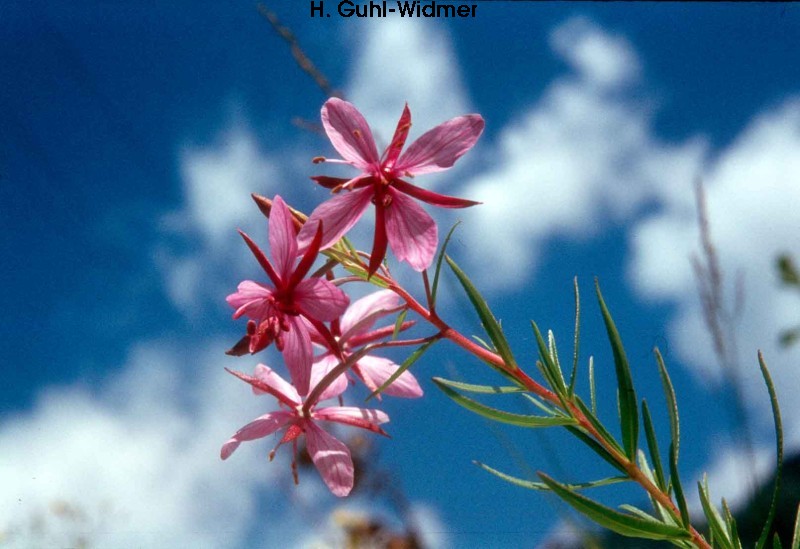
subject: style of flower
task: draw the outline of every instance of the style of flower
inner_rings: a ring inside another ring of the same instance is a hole
[[[316,235],[295,268],[298,251],[296,232],[289,210],[280,196],[275,196],[269,222],[269,242],[274,265],[246,233],[240,233],[269,278],[271,285],[247,280],[240,283],[236,292],[225,298],[235,310],[233,318],[248,316],[247,335],[230,350],[229,354],[238,355],[257,352],[274,342],[282,354],[293,381],[301,395],[308,394],[313,355],[309,328],[303,317],[313,325],[338,318],[349,304],[349,298],[339,288],[327,280],[317,277],[305,278],[319,252],[322,229],[317,226]]]
[[[297,237],[302,249],[313,240],[316,223],[323,222],[322,250],[333,245],[358,221],[370,203],[375,205],[376,221],[373,244],[368,270],[371,275],[376,271],[385,257],[388,242],[399,261],[406,261],[418,272],[430,267],[438,241],[438,231],[435,222],[413,199],[446,208],[461,208],[479,204],[477,202],[440,194],[416,186],[401,178],[450,169],[459,157],[471,149],[483,131],[484,121],[480,115],[474,114],[454,118],[425,133],[401,154],[411,125],[411,116],[408,106],[404,108],[391,142],[380,158],[368,123],[352,104],[337,98],[331,98],[323,105],[321,115],[324,128],[331,142],[344,159],[315,158],[314,162],[329,162],[350,164],[363,172],[351,180],[322,176],[312,178],[319,184],[338,192],[344,189],[352,192],[338,195],[316,208]]]
[[[394,325],[372,330],[373,326],[377,320],[397,310],[401,302],[400,298],[391,290],[382,290],[366,296],[351,304],[338,322],[332,324],[331,330],[338,343],[339,349],[344,359],[361,346],[392,336]],[[367,354],[358,359],[347,373],[351,372],[357,377],[373,392],[382,386],[400,367],[389,359]],[[409,371],[405,371],[389,386],[382,393],[388,395],[409,398],[422,397],[423,391],[416,379]],[[328,350],[315,358],[314,369],[323,372],[328,372],[338,365],[341,360],[328,347],[326,341],[317,334],[312,332],[312,341]],[[344,374],[333,383],[341,383],[341,392],[347,386]],[[409,321],[404,328],[411,327]]]
[[[283,434],[277,445],[269,454],[269,459],[273,459],[278,447],[285,443],[292,442],[293,452],[292,468],[297,482],[296,462],[297,452],[297,439],[304,434],[308,453],[325,483],[334,495],[341,497],[350,494],[354,481],[354,468],[350,452],[346,445],[318,426],[316,422],[325,421],[358,427],[387,436],[379,425],[389,421],[389,416],[379,410],[340,406],[317,408],[315,403],[304,410],[304,404],[296,389],[267,366],[259,363],[252,377],[232,370],[232,374],[250,384],[256,394],[269,393],[288,409],[270,412],[257,418],[237,431],[222,447],[220,456],[223,460],[227,459],[242,442],[265,437],[283,429]],[[338,396],[341,392],[340,388],[332,384],[320,394],[319,401]],[[320,380],[322,373],[312,373],[314,384]]]

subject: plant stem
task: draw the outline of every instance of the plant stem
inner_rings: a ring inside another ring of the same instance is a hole
[[[453,328],[440,318],[434,310],[429,310],[391,279],[384,279],[390,289],[403,299],[412,310],[438,329],[442,337],[446,338],[476,357],[495,366],[515,378],[528,390],[559,408],[564,410],[564,404],[559,396],[531,378],[522,369],[509,367],[501,356],[476,343]],[[578,422],[579,427],[596,440],[625,471],[630,479],[637,483],[660,504],[671,511],[676,516],[680,516],[679,511],[669,495],[660,490],[645,474],[634,461],[621,453],[600,434],[577,406],[568,401],[568,411]],[[694,544],[701,549],[711,549],[711,546],[695,528],[689,525],[688,530]]]

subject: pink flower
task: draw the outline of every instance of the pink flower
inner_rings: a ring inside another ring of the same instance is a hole
[[[302,399],[294,387],[265,365],[259,363],[253,377],[237,372],[230,372],[250,384],[256,394],[270,393],[289,409],[270,412],[257,418],[237,431],[221,448],[221,457],[224,461],[237,449],[241,442],[263,438],[284,428],[284,434],[269,456],[272,461],[278,447],[284,443],[292,442],[294,451],[292,466],[296,478],[296,457],[298,436],[305,434],[308,453],[325,483],[334,495],[341,497],[348,495],[354,484],[354,468],[350,452],[346,445],[319,427],[316,422],[327,421],[359,427],[379,434],[387,435],[378,425],[390,421],[383,411],[352,407],[338,406],[316,409],[314,405],[304,412]],[[342,392],[330,385],[320,396],[320,400],[337,396]],[[313,382],[318,382],[323,374],[315,374]]]
[[[269,222],[269,240],[274,266],[256,244],[244,232],[240,233],[271,281],[271,285],[247,280],[240,283],[237,291],[226,298],[227,302],[236,309],[233,315],[234,320],[244,315],[251,319],[248,323],[247,334],[228,354],[240,355],[247,352],[254,353],[266,347],[274,341],[282,353],[292,379],[300,394],[307,395],[313,358],[309,328],[301,317],[305,317],[312,325],[324,321],[331,321],[341,316],[350,300],[341,290],[330,282],[319,277],[305,278],[318,254],[322,228],[317,228],[316,236],[295,268],[298,251],[296,233],[289,210],[280,196],[275,196]]]
[[[312,179],[335,192],[346,188],[352,192],[334,197],[316,208],[297,237],[302,249],[312,241],[317,221],[323,222],[322,249],[332,246],[358,221],[370,203],[375,204],[376,222],[369,272],[374,273],[384,258],[388,242],[399,261],[407,261],[416,271],[424,271],[431,263],[439,240],[436,223],[413,199],[446,208],[461,208],[479,204],[476,202],[439,194],[413,185],[400,178],[446,170],[474,145],[485,127],[481,115],[473,114],[454,118],[423,134],[401,155],[411,124],[411,114],[406,104],[391,142],[380,158],[369,126],[363,116],[351,103],[332,97],[322,106],[322,120],[326,133],[343,160],[316,158],[315,163],[324,161],[350,164],[363,172],[351,180],[321,176]]]
[[[366,296],[351,304],[338,323],[334,323],[331,330],[338,341],[342,354],[345,359],[358,348],[364,345],[390,336],[394,330],[393,325],[379,329],[370,330],[377,320],[397,310],[401,300],[395,293],[389,290],[382,290]],[[358,360],[350,370],[372,391],[376,390],[396,372],[399,366],[389,359],[367,354]],[[405,371],[383,392],[389,395],[408,398],[422,397],[423,392],[416,379],[409,371]],[[328,350],[315,358],[314,369],[324,373],[329,371],[339,364],[339,360],[332,351]],[[340,384],[337,390],[343,392],[347,384],[345,376],[340,376],[334,384]],[[326,341],[312,331],[312,341],[327,348]],[[411,327],[409,321],[404,328]]]

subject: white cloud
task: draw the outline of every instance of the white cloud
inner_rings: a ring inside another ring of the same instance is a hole
[[[290,464],[291,445],[282,447],[273,463],[267,460],[268,451],[278,442],[278,437],[246,443],[224,463],[219,457],[221,445],[241,426],[275,407],[269,396],[254,396],[247,385],[224,372],[222,366],[245,367],[238,361],[222,356],[223,343],[214,339],[201,348],[154,342],[138,344],[124,367],[105,381],[101,389],[55,386],[45,389],[32,410],[7,417],[0,428],[0,540],[5,547],[62,546],[78,545],[81,539],[96,547],[251,547],[257,538],[257,547],[298,546],[306,538],[310,526],[343,501],[329,494],[313,468],[301,469],[299,486],[293,485]]]
[[[4,486],[0,504],[0,530],[12,546],[29,546],[46,541],[61,546],[76,540],[58,537],[70,534],[63,530],[72,522],[73,535],[86,534],[91,545],[107,547],[240,546],[255,519],[258,493],[289,469],[279,463],[266,464],[263,451],[246,451],[224,464],[218,457],[221,445],[239,425],[261,412],[265,402],[249,397],[249,388],[223,372],[219,341],[212,349],[190,352],[158,344],[138,344],[123,371],[107,380],[102,391],[78,387],[51,387],[44,391],[32,411],[6,419],[0,431],[0,485]],[[69,507],[84,518],[77,522],[46,511],[60,505]],[[41,516],[39,530],[32,531],[25,525],[35,516]]]
[[[231,241],[236,229],[254,213],[254,207],[249,194],[256,192],[269,195],[276,186],[279,176],[276,164],[261,151],[254,136],[242,124],[237,124],[223,134],[217,147],[187,147],[182,151],[180,167],[184,186],[185,207],[183,211],[192,227],[198,231],[212,247],[218,248]]]
[[[731,297],[735,278],[741,275],[744,285],[744,304],[737,334],[745,393],[749,410],[758,410],[762,421],[770,420],[765,391],[756,362],[756,349],[762,349],[783,394],[790,395],[800,390],[800,381],[794,368],[800,353],[777,348],[777,335],[781,330],[798,322],[798,306],[796,295],[781,288],[777,281],[775,258],[784,251],[800,258],[797,230],[800,224],[800,157],[800,99],[790,101],[758,116],[743,130],[739,137],[708,166],[703,178],[706,190],[711,236],[725,276],[726,289]],[[711,353],[711,344],[704,328],[691,268],[687,258],[698,253],[698,232],[689,196],[665,192],[660,195],[662,208],[633,231],[634,253],[630,267],[631,277],[639,291],[647,297],[671,300],[679,305],[670,331],[683,359],[708,378],[719,380],[722,375]],[[789,408],[789,417],[800,415],[800,406],[784,396],[782,403]],[[789,429],[799,429],[790,423]]]
[[[580,76],[593,85],[612,89],[636,82],[641,69],[639,61],[631,46],[624,38],[613,36],[597,27],[590,20],[580,17],[576,17],[557,28],[550,36],[550,45],[563,59],[570,63]]]
[[[638,62],[632,50],[623,39],[609,37],[584,19],[573,19],[553,31],[552,41],[557,52],[569,59],[578,72],[578,78],[568,76],[557,80],[548,87],[543,97],[514,124],[503,129],[488,171],[471,180],[461,195],[485,202],[470,211],[470,223],[465,225],[476,266],[495,287],[510,288],[530,278],[545,239],[557,234],[577,238],[586,238],[595,234],[611,221],[621,221],[630,217],[642,203],[664,187],[690,188],[705,148],[700,139],[677,146],[664,144],[653,136],[650,127],[651,111],[620,94],[607,92],[609,88],[629,83]]]
[[[771,478],[775,471],[775,448],[757,448],[751,456],[741,448],[721,445],[713,451],[714,459],[706,472],[711,501],[717,508],[721,510],[721,499],[724,498],[733,511],[737,511],[752,498],[754,488],[761,486]],[[688,495],[690,509],[693,515],[700,517],[703,513],[697,490],[692,490]],[[702,475],[697,480],[702,480]]]
[[[252,192],[269,196],[273,195],[281,182],[279,163],[261,149],[254,135],[240,122],[234,122],[230,128],[222,132],[214,145],[202,147],[187,146],[181,152],[179,157],[184,199],[180,209],[162,216],[161,222],[164,238],[153,250],[153,262],[159,269],[164,280],[165,291],[176,308],[186,315],[196,316],[207,303],[222,302],[224,296],[233,291],[238,280],[231,280],[230,268],[244,276],[253,263],[236,231],[240,228],[251,234],[258,243],[266,243],[266,219],[260,214],[251,197]]]

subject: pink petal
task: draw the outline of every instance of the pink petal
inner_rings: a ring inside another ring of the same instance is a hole
[[[421,272],[429,267],[435,254],[438,241],[438,229],[432,218],[411,198],[389,187],[387,190],[392,198],[392,203],[386,210],[386,226],[389,243],[396,257],[401,261],[407,261],[415,271]]]
[[[311,244],[317,229],[317,223],[321,221],[323,225],[323,235],[320,248],[325,249],[336,243],[358,220],[367,208],[374,193],[371,187],[361,189],[338,195],[318,206],[312,213],[299,233],[297,240],[301,253]]]
[[[295,387],[285,380],[273,370],[264,364],[258,364],[254,371],[254,377],[287,398],[297,404],[301,404],[301,399]],[[264,394],[265,391],[259,390],[254,386],[252,391],[256,394]]]
[[[308,453],[318,470],[323,480],[333,494],[339,497],[343,497],[349,494],[353,486],[354,480],[354,469],[350,452],[346,445],[317,426],[309,420],[306,424],[306,440]]]
[[[226,298],[227,303],[236,309],[232,318],[236,319],[244,315],[255,320],[261,320],[268,316],[270,304],[269,298],[273,295],[274,291],[271,287],[249,280],[245,280],[240,283],[237,288],[237,292],[229,295]]]
[[[238,431],[222,446],[221,453],[221,459],[225,460],[236,450],[241,442],[261,438],[270,435],[282,427],[293,417],[293,413],[285,411],[276,411],[261,416],[243,427]]]
[[[270,252],[276,271],[284,282],[288,281],[298,254],[296,235],[292,216],[285,203],[280,196],[276,195],[273,201],[271,213],[269,220],[269,230]]]
[[[381,410],[344,406],[337,406],[319,409],[313,412],[313,417],[318,420],[329,421],[360,427],[368,430],[385,434],[378,425],[389,422],[389,416]]]
[[[310,335],[306,326],[300,318],[295,316],[286,317],[291,329],[287,332],[283,332],[284,343],[283,352],[283,357],[293,383],[299,395],[304,396],[308,394],[313,357]]]
[[[428,131],[408,147],[404,154],[398,160],[393,171],[400,174],[407,173],[415,175],[435,172],[445,170],[453,166],[456,160],[474,146],[484,128],[484,120],[480,115],[472,114],[452,119]]]
[[[374,382],[378,388],[396,372],[399,366],[390,360],[385,358],[372,356],[367,355],[358,361],[358,365],[362,373],[369,376]],[[407,398],[417,398],[423,396],[423,391],[415,377],[409,371],[405,371],[388,387],[381,393],[393,396]]]
[[[338,359],[330,353],[326,354],[316,359],[313,365],[311,375],[311,387],[315,387],[332,369],[339,365]],[[319,397],[319,401],[323,401],[337,396],[341,394],[347,389],[348,384],[347,377],[343,374],[337,377],[335,381],[324,390]]]
[[[382,163],[384,167],[391,168],[396,162],[406,141],[411,125],[411,115],[407,103],[399,120],[392,140],[389,146],[384,153],[384,158]]]
[[[369,330],[380,317],[387,315],[388,311],[397,308],[401,301],[398,295],[390,290],[381,290],[368,295],[358,300],[351,305],[342,316],[340,326],[343,341],[347,341],[352,336],[363,333]]]
[[[331,321],[343,314],[349,303],[349,297],[340,289],[329,281],[318,277],[313,277],[301,281],[294,290],[294,304],[305,314],[314,319],[321,321]]]
[[[323,106],[321,112],[322,122],[326,132],[333,145],[343,158],[359,169],[364,169],[379,162],[378,154],[369,125],[359,111],[350,103],[337,98],[330,98]]]

